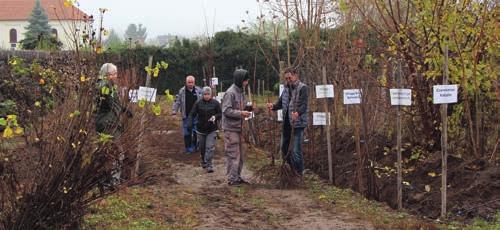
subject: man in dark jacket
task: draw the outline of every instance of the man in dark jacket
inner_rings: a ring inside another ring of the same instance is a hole
[[[222,114],[221,107],[218,101],[212,98],[212,92],[211,88],[206,86],[202,89],[203,95],[203,99],[197,101],[194,105],[189,115],[189,121],[192,121],[196,116],[198,123],[195,125],[197,126],[196,130],[198,137],[199,146],[201,155],[201,164],[203,168],[206,168],[208,173],[214,172],[212,163],[212,159],[215,151],[215,147],[217,126],[217,122],[221,120]],[[190,122],[189,127],[191,128],[193,124]]]
[[[224,94],[222,105],[222,128],[224,132],[224,144],[226,155],[226,159],[228,179],[228,184],[231,186],[237,186],[243,183],[247,183],[241,178],[241,173],[243,165],[242,138],[242,127],[244,118],[250,117],[251,112],[243,110],[245,104],[244,89],[248,84],[249,76],[247,70],[239,69],[234,72],[234,82]]]
[[[189,74],[186,78],[186,82],[185,86],[180,89],[173,104],[172,109],[172,115],[176,115],[179,110],[180,110],[182,117],[182,124],[185,147],[186,154],[192,154],[196,149],[197,142],[196,137],[196,129],[188,129],[188,125],[190,122],[194,124],[193,128],[196,128],[196,119],[193,117],[191,121],[187,119],[194,104],[197,100],[201,99],[202,95],[201,88],[195,85],[195,77]]]
[[[282,109],[283,113],[283,127],[281,144],[281,148],[284,159],[294,168],[298,175],[302,175],[304,170],[303,155],[301,145],[303,141],[303,135],[305,127],[307,127],[308,109],[308,87],[299,80],[299,76],[296,69],[292,68],[287,68],[285,71],[285,76],[286,84],[284,89],[277,102],[273,104],[269,102],[267,105],[269,109],[276,110]],[[293,134],[293,149],[289,154],[289,148],[292,132]]]

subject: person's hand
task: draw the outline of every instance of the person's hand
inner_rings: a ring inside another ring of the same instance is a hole
[[[215,123],[216,118],[217,117],[213,116],[207,121],[214,123]]]
[[[299,116],[298,112],[292,112],[292,121],[297,121]]]
[[[250,116],[251,114],[251,112],[247,111],[241,111],[241,116],[244,118],[246,118]]]
[[[267,103],[267,107],[268,109],[272,109],[273,108],[273,104],[271,103]]]

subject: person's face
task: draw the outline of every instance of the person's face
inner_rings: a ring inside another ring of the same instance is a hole
[[[291,85],[293,83],[292,78],[293,74],[289,73],[286,73],[285,76],[285,81],[287,85]]]
[[[204,93],[203,95],[203,99],[206,101],[208,101],[213,98],[212,97],[211,93]]]
[[[108,79],[114,83],[117,83],[118,78],[117,71],[115,70],[108,74]]]
[[[248,85],[249,81],[250,80],[244,80],[242,83],[244,89],[247,85]]]
[[[187,78],[186,82],[186,86],[190,89],[194,88],[195,82],[194,78]]]

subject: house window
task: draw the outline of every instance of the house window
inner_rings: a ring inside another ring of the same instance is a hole
[[[52,35],[56,38],[58,38],[58,33],[57,29],[53,29],[55,28],[51,29],[51,31]]]
[[[17,43],[17,30],[15,29],[11,29],[10,32],[10,43]]]

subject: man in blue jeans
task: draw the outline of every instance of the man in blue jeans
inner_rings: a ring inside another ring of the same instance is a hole
[[[180,89],[173,104],[172,113],[175,116],[180,109],[182,117],[182,125],[184,138],[185,148],[186,153],[189,154],[193,153],[196,149],[197,143],[196,132],[195,128],[197,123],[196,118],[192,117],[190,122],[188,116],[196,101],[202,98],[202,92],[201,88],[195,85],[195,77],[189,74],[186,78],[186,85]],[[189,124],[193,124],[193,128],[189,128]]]
[[[267,107],[273,110],[277,110],[282,109],[283,113],[283,128],[281,142],[281,149],[284,158],[300,176],[303,174],[304,168],[304,163],[302,149],[301,145],[303,141],[303,135],[305,127],[307,127],[308,113],[308,87],[299,80],[299,76],[297,70],[294,68],[287,68],[285,71],[285,79],[286,83],[284,89],[277,102],[273,104],[268,102]],[[293,143],[292,150],[289,154],[289,147],[293,132]]]

